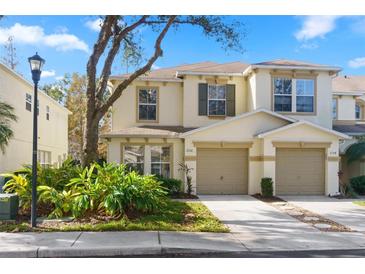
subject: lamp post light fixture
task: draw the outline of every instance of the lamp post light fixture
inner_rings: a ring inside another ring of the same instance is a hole
[[[40,79],[42,68],[46,60],[42,59],[37,53],[33,56],[28,58],[32,75],[32,79],[34,83],[34,97],[33,106],[34,104],[33,113],[33,139],[32,162],[32,189],[31,212],[31,226],[36,228],[36,219],[37,215],[36,211],[37,201],[37,158],[38,124],[38,83]]]

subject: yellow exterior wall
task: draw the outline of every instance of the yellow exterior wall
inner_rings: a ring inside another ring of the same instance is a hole
[[[148,124],[153,125],[162,125],[166,126],[168,125],[173,126],[182,125],[183,109],[182,110],[183,94],[182,83],[166,82],[167,83],[157,82],[136,81],[123,92],[121,96],[114,104],[112,110],[112,130],[116,131],[121,129],[135,126]],[[137,87],[147,87],[145,86],[154,87],[158,87],[159,91],[158,113],[159,119],[158,123],[154,122],[141,123],[137,121]],[[117,82],[114,86],[118,86]]]
[[[354,121],[355,119],[355,107],[356,99],[352,96],[343,95],[341,96],[337,96],[337,120],[349,120]]]
[[[317,104],[315,115],[299,114],[283,114],[296,119],[309,121],[327,128],[332,128],[332,79],[328,72],[315,72],[318,73],[317,80],[317,96],[316,100]],[[273,111],[273,100],[272,79],[271,70],[264,69],[260,69],[249,78],[248,82],[250,86],[251,96],[249,106],[253,109],[263,108]],[[279,69],[276,73],[280,73]]]
[[[33,127],[33,117],[34,97],[32,85],[0,64],[0,100],[12,105],[15,109],[15,113],[19,120],[11,125],[14,132],[14,136],[7,147],[5,155],[0,152],[0,172],[5,172],[12,171],[19,168],[24,164],[30,164],[32,157]],[[61,106],[55,101],[40,90],[38,94],[39,104],[38,129],[38,150],[51,151],[51,163],[55,163],[65,158],[68,152],[68,110]],[[25,109],[26,93],[32,94],[32,112]],[[47,104],[50,108],[50,120],[46,120],[46,108]]]
[[[224,141],[233,142],[252,142],[252,145],[249,149],[249,164],[248,185],[248,190],[249,194],[254,194],[260,192],[260,179],[265,176],[264,165],[266,165],[266,161],[254,160],[250,160],[252,157],[256,158],[259,156],[267,156],[262,146],[263,141],[254,137],[256,135],[261,132],[270,130],[281,127],[288,124],[288,122],[265,113],[256,113],[256,114],[233,121],[224,125],[218,126],[199,132],[194,133],[185,138],[185,156],[196,157],[197,150],[193,142],[220,142]],[[185,162],[192,168],[192,180],[194,192],[196,189],[196,160],[190,160]]]
[[[295,127],[280,132],[271,134],[271,135],[264,138],[264,147],[265,155],[276,155],[276,150],[272,142],[278,141],[283,142],[331,142],[330,147],[326,149],[326,156],[327,156],[325,164],[326,168],[325,175],[325,195],[332,194],[338,192],[338,182],[339,160],[331,160],[338,157],[339,157],[339,145],[338,138],[330,134],[321,131],[307,125],[303,125]],[[271,162],[273,163],[268,163],[265,169],[266,173],[265,176],[269,176],[275,180],[275,162]]]
[[[198,116],[198,87],[199,83],[207,83],[207,79],[211,78],[212,80],[213,76],[201,76],[203,77],[195,76],[188,75],[184,77],[184,89],[183,104],[184,108],[183,115],[183,127],[200,127],[215,123],[218,120],[207,116]],[[247,93],[245,81],[243,77],[218,77],[217,80],[227,80],[227,84],[234,84],[235,86],[236,96],[235,100],[236,104],[236,116],[247,111],[246,104]],[[229,119],[230,117],[225,118]]]

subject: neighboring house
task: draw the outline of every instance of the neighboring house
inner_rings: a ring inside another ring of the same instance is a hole
[[[354,137],[353,139],[342,142],[340,146],[341,162],[341,166],[340,168],[343,173],[343,178],[344,182],[348,182],[350,178],[361,175],[365,175],[365,157],[359,160],[348,164],[347,159],[345,155],[346,151],[353,143],[357,142],[357,137],[361,136],[365,136],[365,76],[337,76],[333,81],[333,129]]]
[[[31,164],[32,158],[33,126],[33,114],[34,96],[33,85],[20,75],[4,65],[0,63],[0,100],[12,105],[15,109],[15,113],[18,117],[18,121],[11,124],[14,135],[6,149],[5,154],[0,153],[0,173],[13,171],[22,167],[23,164]],[[59,164],[66,158],[68,150],[68,115],[70,112],[64,107],[43,92],[39,90],[38,101],[38,108],[39,112],[38,119],[38,159],[41,165],[48,165]]]
[[[339,148],[339,141],[351,137],[332,129],[332,80],[341,69],[336,67],[286,60],[279,60],[254,64],[246,64],[239,62],[223,64],[207,62],[155,70],[137,79],[123,93],[113,106],[112,115],[112,132],[103,135],[108,144],[108,162],[122,162],[144,173],[160,174],[167,177],[184,178],[178,164],[185,163],[193,169],[191,174],[194,191],[199,194],[252,194],[260,192],[260,182],[263,177],[273,177],[275,194],[333,194],[338,192]],[[116,86],[128,75],[111,76],[111,83]]]

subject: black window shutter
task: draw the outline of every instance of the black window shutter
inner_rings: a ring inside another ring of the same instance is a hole
[[[235,85],[231,85],[231,84],[226,86],[226,109],[226,115],[229,116],[235,116]]]
[[[208,85],[204,83],[199,83],[199,110],[198,112],[199,116],[203,116],[207,115],[207,109],[208,91]]]

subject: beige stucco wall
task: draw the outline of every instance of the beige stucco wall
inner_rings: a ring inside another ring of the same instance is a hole
[[[276,153],[276,149],[273,145],[272,141],[289,142],[331,142],[330,147],[325,149],[326,150],[325,175],[325,195],[332,194],[338,192],[338,182],[339,160],[338,161],[339,153],[339,145],[338,138],[332,135],[314,128],[307,125],[301,125],[280,132],[271,134],[271,135],[264,138],[264,149],[265,155],[270,155],[274,156]],[[275,169],[275,162],[270,162],[267,167],[268,169],[268,173],[272,174],[268,177],[276,178]]]
[[[270,130],[281,127],[288,124],[288,122],[265,113],[256,113],[256,114],[218,126],[190,135],[185,138],[185,156],[190,157],[196,157],[197,150],[193,143],[194,142],[252,142],[252,146],[249,149],[249,157],[266,156],[262,144],[263,144],[262,140],[253,137],[261,132]],[[257,160],[249,160],[248,188],[249,194],[252,194],[260,192],[260,179],[265,176],[265,170],[264,168],[265,162]],[[193,168],[192,175],[192,181],[195,192],[196,188],[196,160],[185,161],[189,167]]]
[[[199,127],[215,123],[218,120],[207,116],[199,116],[198,113],[198,87],[199,83],[207,83],[207,79],[212,79],[214,76],[195,76],[187,75],[184,79],[184,98],[183,104],[184,108],[183,115],[183,125],[186,127]],[[228,84],[234,84],[236,93],[235,101],[236,115],[238,115],[244,112],[247,112],[247,93],[245,81],[243,77],[217,77],[217,80],[226,80]],[[230,117],[225,118],[229,119]]]
[[[172,172],[171,177],[183,180],[185,175],[179,170],[179,163],[182,163],[184,159],[184,141],[181,139],[169,139],[149,138],[147,143],[145,138],[128,138],[128,140],[125,138],[112,138],[108,141],[107,162],[122,163],[122,146],[130,144],[133,145],[143,145],[147,146],[152,145],[171,145],[172,150],[171,154],[172,156],[171,162],[172,166],[171,170]],[[145,156],[145,162],[146,166],[150,166],[150,158]]]
[[[19,168],[24,164],[30,164],[32,159],[33,123],[33,107],[34,99],[33,88],[30,84],[20,77],[12,73],[7,69],[0,65],[0,100],[10,104],[15,108],[15,113],[19,120],[11,125],[14,132],[14,136],[7,147],[5,155],[0,152],[0,172],[8,172]],[[40,91],[38,96],[39,102],[38,131],[38,150],[51,151],[51,162],[55,163],[65,158],[68,152],[68,111],[52,99]],[[26,93],[32,94],[32,112],[25,109]],[[50,108],[50,120],[46,120],[46,108],[47,104]]]
[[[283,114],[299,120],[307,120],[309,121],[327,128],[332,128],[332,79],[328,72],[315,72],[318,73],[317,80],[317,96],[316,100],[317,104],[315,115],[299,114]],[[248,78],[249,91],[251,92],[249,99],[249,110],[252,110],[260,108],[264,108],[273,111],[273,100],[271,71],[266,69],[259,69]],[[275,73],[281,73],[278,69]]]
[[[352,96],[343,95],[341,96],[336,96],[337,100],[337,120],[349,120],[354,121],[355,119],[355,107],[356,99]]]
[[[166,82],[165,83],[159,82],[136,81],[124,91],[121,96],[114,104],[112,110],[112,130],[116,131],[121,129],[135,126],[148,124],[153,125],[168,125],[173,126],[182,125],[183,109],[182,110],[183,94],[182,83]],[[153,87],[157,87],[159,91],[158,112],[159,119],[158,123],[154,122],[147,122],[142,123],[137,121],[137,87],[147,87],[145,86]],[[119,83],[114,83],[115,88]]]

